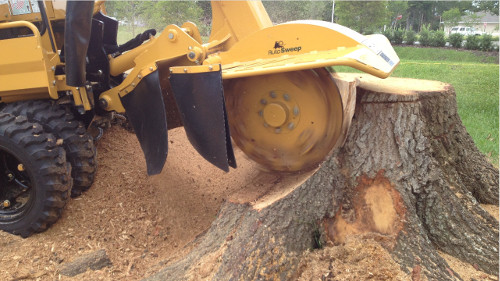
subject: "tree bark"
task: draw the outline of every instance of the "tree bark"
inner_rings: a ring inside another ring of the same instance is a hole
[[[444,252],[476,266],[486,273],[498,275],[498,221],[481,208],[480,203],[498,204],[498,172],[477,149],[458,117],[454,90],[451,85],[433,81],[391,78],[384,80],[358,74],[337,76],[337,83],[351,93],[344,96],[345,117],[354,114],[343,146],[336,150],[315,172],[300,174],[274,174],[263,172],[252,182],[226,200],[209,230],[194,242],[194,249],[183,258],[168,265],[146,280],[294,280],[301,274],[300,260],[305,252],[329,243],[336,245],[342,244],[352,236],[369,237],[384,247],[403,271],[414,276],[422,274],[429,280],[462,280],[449,266],[437,251]]]

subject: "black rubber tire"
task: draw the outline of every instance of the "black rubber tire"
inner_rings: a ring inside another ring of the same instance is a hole
[[[66,156],[72,167],[73,187],[71,193],[71,197],[77,197],[83,192],[89,189],[93,183],[97,167],[97,155],[95,146],[92,137],[88,134],[82,122],[76,120],[71,112],[49,100],[33,100],[29,101],[24,101],[8,104],[1,111],[17,116],[22,115],[27,117],[29,121],[40,123],[46,132],[52,133],[58,139],[63,139],[62,147],[66,150]]]
[[[43,231],[58,220],[68,199],[72,184],[71,174],[71,165],[67,162],[64,149],[56,144],[56,140],[53,135],[45,132],[40,124],[30,122],[23,116],[16,116],[0,112],[0,162],[5,163],[6,156],[23,165],[21,170],[15,165],[3,165],[0,177],[0,198],[2,206],[0,206],[0,229],[26,238],[33,233]],[[23,207],[9,209],[3,205],[9,188],[13,186],[6,177],[7,172],[15,172],[19,178],[27,179],[29,197]]]

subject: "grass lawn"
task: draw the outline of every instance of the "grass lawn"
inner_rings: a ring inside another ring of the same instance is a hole
[[[494,55],[480,52],[460,51],[449,49],[402,47],[394,47],[400,57],[401,63],[392,75],[396,77],[405,77],[441,81],[453,85],[456,91],[457,101],[459,114],[467,130],[474,140],[480,151],[487,155],[491,162],[498,167],[499,155],[499,75],[498,54]]]

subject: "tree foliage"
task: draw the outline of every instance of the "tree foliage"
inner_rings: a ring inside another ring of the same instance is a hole
[[[388,19],[387,1],[342,1],[337,3],[335,9],[335,14],[339,24],[344,25],[361,33],[372,33],[376,31],[378,32],[382,30]]]

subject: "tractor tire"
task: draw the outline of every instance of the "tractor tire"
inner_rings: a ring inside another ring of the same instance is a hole
[[[71,171],[71,165],[67,162],[64,149],[56,144],[56,139],[52,134],[44,132],[40,124],[30,122],[23,116],[16,116],[0,112],[0,229],[25,238],[36,232],[42,232],[58,220],[69,197],[72,184]]]
[[[83,192],[89,189],[93,183],[97,167],[97,157],[96,148],[92,138],[86,131],[82,122],[76,120],[71,112],[60,106],[54,104],[48,100],[34,100],[30,101],[25,101],[8,104],[1,110],[16,116],[22,115],[27,117],[29,121],[40,123],[46,132],[52,133],[58,139],[62,139],[62,145],[66,152],[67,159],[72,166],[73,187],[71,193],[71,197],[77,197]]]

